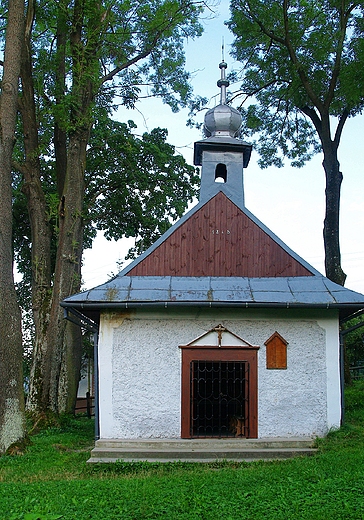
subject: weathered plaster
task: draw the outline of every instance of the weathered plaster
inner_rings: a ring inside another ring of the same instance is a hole
[[[265,348],[261,349],[259,361],[259,381],[258,385],[259,401],[258,411],[259,423],[259,435],[263,437],[288,436],[313,436],[325,434],[327,430],[326,417],[326,374],[325,363],[326,359],[325,334],[315,321],[276,321],[274,325],[276,330],[281,334],[288,343],[287,352],[287,370],[267,370],[266,365]],[[257,332],[260,336],[266,334],[266,327],[261,327]]]
[[[122,326],[123,321],[127,318],[126,314],[104,312],[101,317],[101,323],[99,337],[99,375],[100,379],[99,386],[99,411],[100,433],[101,437],[112,437],[111,433],[113,429],[112,400],[112,383],[113,361],[112,356],[113,334],[114,328],[118,328]]]
[[[100,384],[100,434],[102,438],[180,438],[181,408],[181,352],[178,345],[186,345],[220,323],[232,332],[251,344],[261,346],[258,355],[258,437],[304,436],[324,435],[330,427],[337,425],[340,416],[337,318],[335,312],[317,316],[309,313],[291,312],[243,311],[205,311],[195,310],[139,312],[129,314],[104,315],[101,321],[99,348]],[[288,365],[286,370],[267,370],[264,343],[277,330],[288,343]]]

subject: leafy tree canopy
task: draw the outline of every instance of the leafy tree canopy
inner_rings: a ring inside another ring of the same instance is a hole
[[[85,227],[84,247],[90,247],[98,229],[102,231],[108,239],[119,239],[123,237],[136,237],[135,245],[129,252],[128,257],[133,257],[147,248],[183,214],[188,204],[197,194],[199,179],[198,171],[192,166],[188,165],[182,155],[176,154],[175,147],[167,143],[168,133],[166,129],[157,128],[138,137],[135,133],[138,127],[131,121],[121,123],[110,118],[100,110],[99,115],[91,133],[87,157],[85,176],[85,198],[83,219]],[[30,308],[31,273],[31,233],[27,212],[26,198],[22,190],[21,176],[14,174],[13,208],[14,228],[13,234],[15,255],[19,271],[23,274],[23,280],[18,285],[18,294],[25,309]],[[54,180],[54,160],[49,156],[48,161],[44,160],[42,171],[49,173],[43,177],[43,186],[48,202],[48,217],[53,229],[52,251],[53,263],[55,259],[58,231],[58,207],[59,201]]]
[[[203,2],[168,0],[113,2],[108,1],[98,2],[90,1],[73,3],[66,0],[51,2],[41,0],[37,9],[32,41],[34,51],[34,67],[38,72],[39,99],[52,108],[50,103],[59,97],[59,86],[55,72],[61,60],[65,59],[64,67],[66,94],[56,108],[57,116],[67,130],[73,127],[67,116],[70,110],[79,104],[77,82],[92,82],[92,93],[95,97],[103,85],[111,100],[115,95],[124,106],[133,107],[141,95],[160,96],[175,110],[186,104],[191,94],[191,88],[188,82],[189,74],[184,70],[185,60],[183,46],[183,39],[199,36],[202,32],[199,16],[203,9]],[[54,44],[56,35],[64,38],[63,46]],[[65,55],[60,56],[60,48]]]
[[[171,223],[183,215],[187,205],[197,193],[199,177],[194,167],[188,165],[183,157],[175,153],[175,147],[166,142],[168,134],[166,129],[157,128],[137,138],[132,132],[136,128],[132,120],[125,124],[108,119],[103,122],[99,121],[91,135],[86,167],[86,202],[89,223],[94,225],[93,229],[104,230],[106,238],[136,237],[136,246],[128,255],[142,252],[170,227]]]
[[[263,168],[269,165],[282,166],[284,157],[289,158],[293,166],[302,166],[312,155],[322,149],[322,141],[330,137],[338,147],[342,129],[346,119],[361,112],[364,104],[364,2],[315,0],[293,1],[251,0],[247,1],[231,0],[231,19],[228,24],[235,35],[234,50],[235,57],[243,63],[243,78],[239,96],[243,96],[243,104],[249,97],[256,101],[247,107],[243,105],[241,109],[244,119],[246,131],[251,135],[259,133],[257,148],[261,156],[260,164]],[[332,117],[339,119],[333,136],[325,136],[323,120]]]
[[[364,104],[364,2],[325,0],[231,0],[231,20],[227,23],[235,35],[234,56],[243,63],[241,88],[237,95],[243,99],[241,109],[247,135],[259,134],[255,147],[260,155],[260,166],[265,167],[269,165],[282,166],[285,157],[289,159],[292,165],[300,167],[318,151],[323,151],[323,165],[326,181],[326,201],[324,227],[325,266],[326,276],[342,286],[347,278],[341,267],[339,236],[340,192],[343,177],[338,160],[338,149],[343,129],[347,119],[361,112]],[[246,107],[244,102],[251,98],[253,102]]]

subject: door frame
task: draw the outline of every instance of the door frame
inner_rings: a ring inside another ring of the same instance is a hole
[[[206,346],[186,345],[180,347],[182,351],[181,412],[181,438],[193,438],[191,431],[191,397],[190,362],[201,360],[218,362],[221,361],[230,361],[247,362],[249,366],[248,414],[249,421],[248,426],[248,434],[246,438],[258,438],[258,373],[257,352],[260,347],[250,346]]]

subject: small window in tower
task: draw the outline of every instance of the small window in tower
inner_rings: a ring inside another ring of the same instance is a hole
[[[266,365],[267,369],[287,369],[287,347],[288,343],[277,331],[265,342],[266,348]]]
[[[225,164],[220,163],[218,164],[217,165],[215,171],[215,182],[224,183],[226,183],[227,179],[227,169]]]

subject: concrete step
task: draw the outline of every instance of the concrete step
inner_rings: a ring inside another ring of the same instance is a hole
[[[218,460],[244,461],[284,459],[296,456],[305,456],[317,453],[313,446],[313,440],[305,438],[294,438],[284,439],[279,439],[167,439],[128,440],[106,439],[97,440],[88,462],[114,462],[121,460],[128,462],[132,461],[167,462],[175,461],[196,462],[212,462]]]

